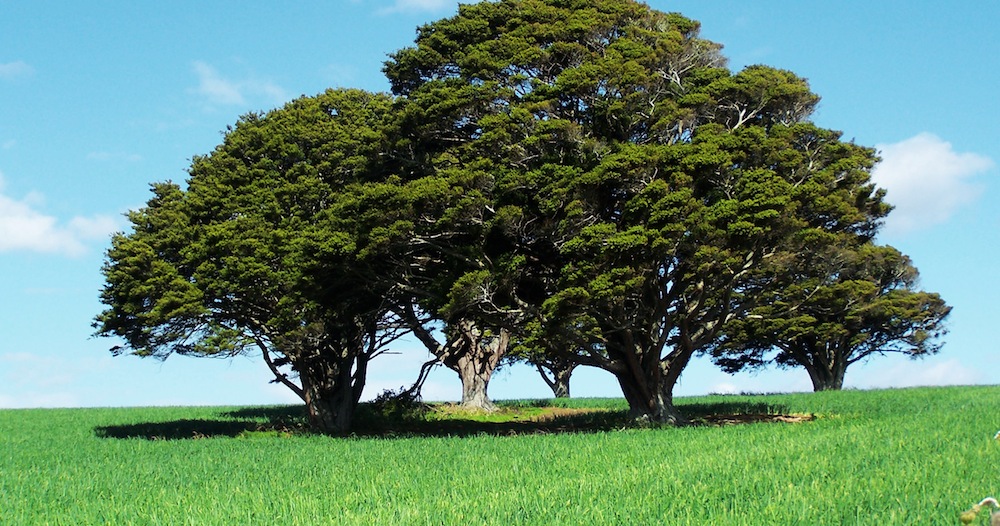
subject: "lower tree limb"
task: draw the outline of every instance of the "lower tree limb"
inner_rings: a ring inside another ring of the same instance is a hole
[[[273,382],[281,383],[291,390],[301,399],[305,402],[305,394],[302,388],[290,380],[287,374],[281,371],[278,364],[271,358],[271,352],[269,347],[263,339],[255,336],[256,343],[261,351],[263,359],[275,378]],[[287,365],[287,358],[282,359]]]
[[[305,393],[301,387],[297,385],[289,379],[287,374],[281,372],[271,358],[270,353],[266,348],[262,353],[264,360],[275,377],[274,382],[278,382],[285,386],[294,392],[298,397],[304,401],[306,400]]]
[[[411,387],[400,393],[400,397],[404,397],[413,400],[420,400],[422,388],[424,384],[429,376],[431,370],[441,362],[436,358],[435,358],[424,363],[421,367],[417,379]]]

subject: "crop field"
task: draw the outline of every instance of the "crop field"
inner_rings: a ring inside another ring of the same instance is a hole
[[[0,524],[165,524],[382,524],[755,524],[959,524],[958,514],[1000,489],[1000,386],[984,386],[757,396],[714,396],[680,399],[684,411],[701,425],[678,428],[621,428],[624,401],[600,399],[507,402],[499,416],[490,418],[436,411],[417,420],[399,417],[396,428],[371,414],[359,415],[359,434],[342,438],[313,435],[296,430],[301,407],[211,407],[0,410]]]

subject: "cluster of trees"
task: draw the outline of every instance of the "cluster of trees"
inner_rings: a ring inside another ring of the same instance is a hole
[[[670,423],[683,420],[671,401],[674,385],[694,354],[709,353],[730,371],[773,364],[806,367],[817,389],[840,388],[847,366],[871,354],[898,351],[917,356],[935,352],[949,309],[939,296],[915,290],[917,272],[905,256],[873,239],[890,208],[869,178],[877,154],[809,121],[818,99],[805,80],[787,71],[756,65],[735,73],[728,70],[719,45],[699,37],[699,23],[631,0],[503,0],[460,6],[457,15],[419,28],[415,45],[392,54],[384,66],[393,94],[341,89],[295,100],[278,110],[243,116],[210,154],[193,159],[186,185],[154,183],[148,205],[129,214],[132,231],[115,235],[104,267],[103,311],[95,320],[96,333],[125,341],[112,351],[159,357],[175,353],[214,357],[259,352],[278,380],[303,397],[316,430],[345,432],[363,389],[368,363],[408,333],[462,379],[464,404],[488,409],[487,384],[503,360],[524,360],[537,366],[554,389],[566,390],[574,366],[598,366],[616,377],[635,417]]]

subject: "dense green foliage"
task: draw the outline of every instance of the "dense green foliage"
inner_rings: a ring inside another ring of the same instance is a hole
[[[825,254],[840,241],[867,247],[890,208],[870,178],[877,154],[809,121],[819,99],[803,77],[759,64],[734,72],[726,68],[720,45],[701,38],[698,22],[630,0],[501,0],[460,6],[457,15],[420,27],[414,44],[391,55],[384,67],[393,95],[339,89],[300,99],[265,114],[244,115],[210,154],[194,158],[186,186],[159,182],[147,206],[130,214],[132,231],[114,236],[105,267],[104,311],[96,319],[97,334],[123,338],[121,350],[144,356],[261,354],[277,379],[302,396],[317,430],[348,432],[370,360],[406,331],[462,379],[462,404],[489,410],[488,381],[505,356],[537,364],[556,394],[568,393],[568,376],[578,364],[601,368],[615,375],[635,419],[679,423],[685,419],[672,402],[674,386],[695,353],[725,348],[724,366],[734,369],[763,362],[771,347],[780,348],[778,363],[803,365],[815,376],[816,349],[788,351],[782,345],[806,330],[819,347],[839,336],[845,364],[905,343],[923,354],[937,351],[938,324],[948,309],[936,295],[905,296],[913,281],[902,277],[879,289],[876,269],[855,280],[842,268],[797,262],[800,253]],[[873,296],[864,315],[833,304],[846,294],[848,303]],[[879,254],[856,251],[857,269],[879,266]],[[825,295],[805,289],[812,282],[837,282]],[[811,324],[785,300],[808,304]],[[772,325],[739,325],[740,320],[760,318]],[[791,315],[795,330],[773,329]],[[844,366],[830,373],[842,382]]]
[[[503,436],[474,432],[470,435],[333,438],[317,435],[243,432],[287,409],[192,408],[0,410],[0,524],[116,524],[502,524],[958,524],[958,514],[986,496],[999,493],[1000,441],[992,439],[1000,424],[995,416],[1000,400],[1000,387],[995,387],[928,388],[865,392],[851,391],[769,396],[713,396],[678,400],[679,407],[689,415],[745,409],[815,414],[815,421],[792,424],[779,423]],[[624,412],[628,405],[620,400],[562,400],[561,405],[606,407]]]
[[[94,322],[99,335],[121,337],[132,354],[165,358],[172,353],[227,356],[252,351],[261,353],[276,375],[306,401],[315,426],[331,431],[348,429],[352,411],[362,392],[367,363],[395,333],[387,324],[386,285],[370,277],[380,266],[358,249],[371,230],[356,211],[365,194],[350,190],[390,171],[380,153],[385,150],[391,97],[354,90],[332,90],[315,97],[303,97],[265,115],[245,115],[211,154],[194,158],[186,188],[173,183],[156,183],[147,206],[129,214],[132,231],[115,235],[103,270],[107,283],[100,298],[107,307]],[[294,385],[279,368],[290,364],[301,385]]]
[[[898,353],[917,358],[936,353],[941,348],[940,338],[946,330],[944,323],[951,310],[938,294],[917,290],[918,272],[907,257],[892,247],[864,243],[860,245],[832,244],[785,254],[764,267],[762,274],[769,284],[754,292],[763,300],[744,317],[730,321],[720,339],[712,350],[716,363],[728,372],[758,368],[773,363],[783,367],[803,367],[809,374],[815,390],[841,389],[848,366],[876,355]]]
[[[666,422],[680,420],[671,402],[674,385],[693,354],[713,344],[723,324],[749,309],[757,295],[739,293],[761,262],[798,239],[848,235],[870,238],[888,209],[869,178],[875,151],[839,140],[841,134],[815,126],[808,120],[818,100],[805,80],[787,71],[756,65],[734,73],[726,69],[719,45],[699,37],[699,24],[680,15],[658,12],[634,1],[512,0],[461,6],[457,15],[420,27],[414,46],[394,53],[385,68],[395,94],[407,99],[406,117],[416,145],[450,170],[487,177],[491,206],[483,217],[496,233],[494,245],[504,248],[474,283],[508,284],[509,307],[523,314],[514,329],[528,354],[561,354],[565,360],[600,367],[615,375],[635,416]]]

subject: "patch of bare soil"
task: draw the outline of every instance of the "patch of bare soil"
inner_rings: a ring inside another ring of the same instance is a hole
[[[700,418],[699,422],[705,425],[722,426],[756,423],[801,423],[815,420],[815,415],[809,414],[714,414]]]
[[[605,410],[588,408],[570,408],[548,407],[543,409],[541,414],[531,416],[529,420],[533,422],[550,422],[558,419],[587,414],[606,412]]]
[[[521,408],[513,407],[500,407],[493,411],[480,411],[467,409],[457,404],[449,403],[442,403],[430,406],[434,412],[452,417],[475,416],[494,416],[496,421],[544,422],[560,418],[587,414],[608,412],[604,409],[586,408],[540,407]]]

